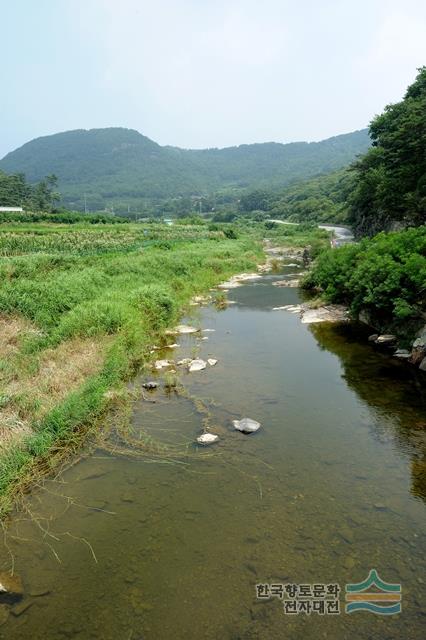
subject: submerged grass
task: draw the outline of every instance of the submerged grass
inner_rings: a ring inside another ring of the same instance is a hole
[[[151,225],[148,231],[139,225],[116,226],[112,229],[53,229],[45,224],[34,230],[9,230],[3,225],[0,237],[0,290],[0,309],[2,324],[15,323],[21,330],[8,342],[0,356],[1,411],[9,412],[17,435],[0,444],[0,515],[9,508],[14,495],[37,472],[49,470],[61,458],[63,449],[79,442],[86,425],[95,424],[111,401],[111,389],[116,389],[150,358],[151,347],[185,310],[192,296],[204,292],[238,271],[252,270],[263,254],[258,238],[246,236],[230,241],[222,233],[189,227],[168,228]],[[82,354],[72,354],[79,344]],[[42,384],[43,376],[49,378],[47,385]]]

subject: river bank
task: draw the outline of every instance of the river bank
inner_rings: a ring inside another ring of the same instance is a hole
[[[71,226],[55,227],[39,225],[37,234],[3,225],[0,230],[0,248],[11,255],[1,258],[0,310],[2,331],[0,381],[0,513],[5,513],[10,507],[15,496],[36,478],[49,473],[58,460],[81,441],[81,436],[115,402],[121,402],[121,385],[151,358],[152,345],[165,342],[164,331],[184,313],[194,295],[201,294],[235,272],[253,269],[263,256],[261,242],[250,237],[230,241],[222,233],[187,227],[175,230],[153,225],[146,229],[136,225],[105,226],[101,229]]]

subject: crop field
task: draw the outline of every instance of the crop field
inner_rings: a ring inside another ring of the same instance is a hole
[[[141,366],[149,360],[151,347],[188,307],[191,297],[204,292],[234,273],[253,269],[262,258],[262,246],[254,234],[228,240],[221,230],[208,231],[207,226],[138,224],[90,226],[78,225],[52,225],[42,224],[0,225],[0,497],[0,511],[6,507],[13,489],[52,448],[71,439],[76,429],[95,420],[105,409],[113,392]]]

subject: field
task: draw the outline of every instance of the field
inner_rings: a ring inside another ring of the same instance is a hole
[[[165,329],[173,325],[187,308],[192,296],[202,293],[234,273],[253,269],[262,257],[261,242],[253,235],[228,240],[221,230],[209,231],[207,226],[121,225],[51,225],[41,224],[2,224],[0,228],[0,467],[0,510],[6,507],[13,489],[51,450],[70,440],[78,428],[94,421],[106,408],[116,389],[149,359],[152,345],[161,340]]]

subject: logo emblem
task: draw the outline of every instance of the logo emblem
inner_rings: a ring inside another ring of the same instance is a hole
[[[401,604],[402,590],[400,584],[392,584],[384,582],[379,576],[376,570],[372,569],[364,582],[346,585],[346,613],[350,613],[358,611],[369,611],[376,614],[383,615],[391,615],[401,613]],[[372,586],[375,590],[371,591]]]

